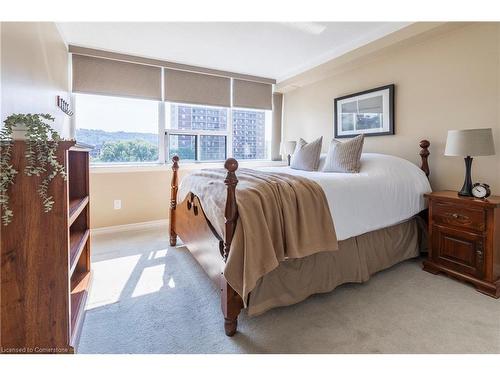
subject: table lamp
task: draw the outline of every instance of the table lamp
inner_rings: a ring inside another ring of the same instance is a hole
[[[290,165],[291,155],[293,154],[296,147],[297,142],[295,141],[287,141],[281,143],[281,147],[282,153],[287,156],[288,164],[289,165]]]
[[[459,196],[472,196],[472,185],[471,174],[472,156],[483,156],[494,155],[495,153],[493,137],[491,128],[484,128],[482,129],[475,129],[453,130],[448,131],[445,152],[445,156],[463,156],[465,161],[465,180],[462,188],[458,193]]]

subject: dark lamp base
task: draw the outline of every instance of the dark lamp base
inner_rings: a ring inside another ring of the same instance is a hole
[[[472,157],[468,156],[464,158],[466,171],[465,172],[465,176],[464,183],[461,190],[458,193],[459,197],[460,196],[472,197],[472,186],[471,171],[471,167],[473,159]]]

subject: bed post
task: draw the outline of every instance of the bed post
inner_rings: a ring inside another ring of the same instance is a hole
[[[235,193],[238,180],[235,173],[238,167],[237,159],[230,158],[225,161],[224,167],[228,171],[224,182],[227,187],[227,196],[225,210],[225,230],[224,247],[223,249],[224,263],[228,257],[233,236],[235,231],[238,215],[238,211]],[[224,317],[224,328],[227,336],[232,336],[236,333],[237,327],[237,318],[243,306],[243,302],[241,298],[227,282],[223,275],[221,275],[221,305]]]
[[[178,181],[179,157],[175,154],[172,159],[173,164],[172,165],[172,169],[173,173],[171,183],[171,188],[170,211],[170,246],[176,246],[177,240],[177,235],[175,230],[176,226],[176,215],[175,217],[177,202]]]
[[[429,157],[430,153],[428,150],[430,143],[429,141],[424,139],[420,141],[420,146],[422,149],[419,154],[420,154],[421,158],[421,169],[423,170],[427,177],[429,177],[430,171],[428,163],[428,155]]]

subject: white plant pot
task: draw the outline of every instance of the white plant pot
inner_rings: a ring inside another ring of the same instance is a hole
[[[18,124],[11,130],[13,130],[12,137],[15,140],[26,140],[27,128],[24,124]]]

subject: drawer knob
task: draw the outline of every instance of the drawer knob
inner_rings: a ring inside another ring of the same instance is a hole
[[[451,214],[447,214],[452,218],[456,220],[468,220],[469,218],[468,216],[459,214],[457,213],[453,213]]]
[[[477,248],[476,253],[478,260],[479,263],[482,263],[484,258],[483,257],[483,244],[484,243],[480,242],[478,244],[478,250]]]

